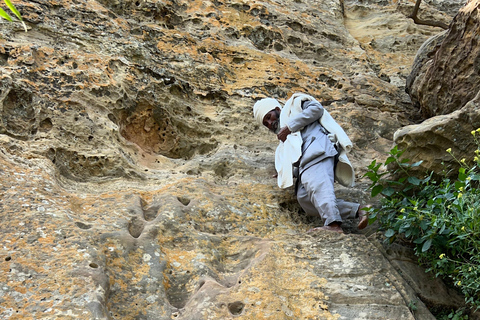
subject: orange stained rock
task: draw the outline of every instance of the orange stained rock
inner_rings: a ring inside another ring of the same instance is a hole
[[[44,244],[53,244],[55,240],[55,237],[53,236],[48,236],[46,237],[41,237],[37,240],[41,243]]]

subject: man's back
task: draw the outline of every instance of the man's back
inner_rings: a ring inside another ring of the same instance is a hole
[[[302,156],[299,163],[300,171],[301,172],[316,163],[328,157],[334,157],[338,153],[327,135],[328,133],[318,121],[323,114],[323,108],[317,101],[304,101],[302,104],[303,116],[296,117],[289,124],[293,124],[294,128],[302,127],[301,132],[303,142],[302,147]]]

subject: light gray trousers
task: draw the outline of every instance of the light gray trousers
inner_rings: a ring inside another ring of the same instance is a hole
[[[301,173],[299,186],[297,192],[297,200],[301,206],[308,215],[320,216],[325,226],[333,222],[341,222],[347,219],[355,218],[360,204],[345,201],[340,199],[336,199],[334,189],[334,157],[329,157],[306,169]]]

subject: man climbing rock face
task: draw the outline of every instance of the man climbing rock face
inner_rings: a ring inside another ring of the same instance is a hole
[[[354,186],[354,171],[346,155],[352,146],[351,141],[343,130],[328,113],[319,102],[309,95],[296,92],[282,107],[276,99],[266,98],[256,102],[253,108],[254,117],[257,122],[276,134],[280,142],[275,154],[275,166],[278,174],[277,179],[279,187],[285,188],[293,185],[293,175],[297,178],[296,190],[297,200],[307,214],[316,216],[320,215],[324,225],[320,227],[309,230],[309,232],[323,230],[343,233],[341,225],[345,219],[360,217],[358,228],[363,230],[368,224],[367,211],[357,203],[348,202],[335,197],[333,181],[337,180],[340,184],[350,187]]]

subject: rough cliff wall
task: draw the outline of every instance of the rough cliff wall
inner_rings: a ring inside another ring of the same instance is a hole
[[[419,51],[414,61],[414,67],[407,80],[407,90],[412,98],[412,102],[422,111],[423,117],[428,119],[420,124],[408,126],[401,129],[395,134],[394,141],[403,149],[407,150],[404,156],[415,161],[420,159],[424,160],[420,168],[440,172],[445,169],[445,165],[450,168],[453,175],[457,174],[458,163],[445,150],[449,147],[458,159],[466,159],[467,163],[472,165],[477,145],[470,132],[480,127],[479,101],[480,97],[480,48],[478,41],[480,34],[480,1],[473,0],[460,10],[453,20],[449,29],[431,38]]]
[[[303,217],[291,190],[278,190],[272,177],[275,138],[254,123],[251,111],[254,100],[270,95],[284,101],[295,91],[305,91],[317,97],[349,134],[355,145],[350,157],[357,170],[358,187],[338,190],[339,196],[363,203],[368,197],[362,177],[366,165],[391,147],[395,130],[420,119],[403,89],[417,50],[424,41],[442,30],[416,25],[408,18],[414,1],[347,0],[257,1],[56,0],[15,2],[30,28],[26,34],[16,24],[0,23],[0,171],[2,175],[0,207],[1,254],[0,318],[14,319],[414,319],[409,304],[416,295],[367,237],[347,226],[347,235],[304,233],[321,221]],[[432,1],[424,3],[422,14],[449,23],[461,4]],[[430,317],[419,301],[416,316]]]

